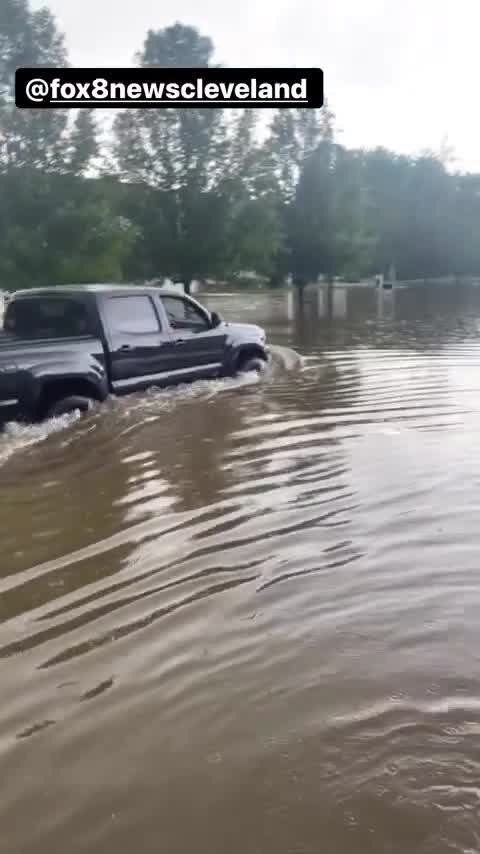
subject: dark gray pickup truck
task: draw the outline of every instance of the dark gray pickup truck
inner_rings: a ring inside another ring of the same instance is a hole
[[[4,318],[4,329],[0,335],[0,421],[18,420],[36,421],[78,410],[86,411],[94,401],[104,401],[109,394],[120,395],[156,386],[166,386],[203,378],[229,376],[248,371],[261,371],[269,359],[264,330],[254,325],[224,322],[216,312],[210,313],[195,300],[174,290],[153,287],[89,285],[18,291],[9,299]]]

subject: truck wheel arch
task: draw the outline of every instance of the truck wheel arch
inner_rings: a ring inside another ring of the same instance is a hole
[[[248,363],[258,363],[260,359],[262,363],[266,364],[268,360],[265,351],[260,346],[254,345],[248,345],[241,348],[235,359],[235,373],[241,373],[246,370]],[[253,367],[252,366],[252,370],[258,369]]]
[[[66,379],[46,381],[42,385],[36,408],[36,414],[41,419],[46,418],[54,406],[61,403],[61,401],[75,398],[79,404],[76,408],[83,410],[87,407],[80,405],[80,401],[102,401],[104,398],[95,384],[85,379],[79,378]]]

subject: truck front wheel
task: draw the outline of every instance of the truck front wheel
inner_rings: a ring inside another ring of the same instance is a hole
[[[47,419],[58,417],[79,410],[81,414],[88,412],[92,406],[92,401],[90,398],[78,395],[72,395],[61,398],[51,405],[48,410],[46,415]]]
[[[251,372],[255,372],[261,374],[265,369],[267,365],[266,360],[259,356],[255,356],[251,355],[253,356],[248,356],[239,362],[238,373],[242,374]]]

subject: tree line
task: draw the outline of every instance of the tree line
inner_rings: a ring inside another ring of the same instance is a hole
[[[50,284],[101,281],[142,281],[166,276],[188,282],[194,279],[239,280],[243,271],[255,271],[267,284],[281,284],[288,275],[299,285],[323,277],[341,276],[354,280],[393,268],[401,279],[480,275],[480,175],[451,171],[442,153],[427,152],[411,158],[379,147],[373,150],[349,149],[339,143],[331,108],[269,110],[267,124],[255,109],[127,109],[117,111],[112,125],[102,132],[94,110],[18,110],[14,104],[14,70],[20,66],[68,66],[65,40],[48,8],[32,11],[27,0],[0,0],[0,288],[9,289]],[[177,23],[163,29],[149,31],[134,61],[140,66],[182,66],[208,68],[215,52],[212,40],[193,27]]]

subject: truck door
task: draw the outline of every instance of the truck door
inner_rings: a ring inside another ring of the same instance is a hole
[[[146,294],[132,295],[119,295],[114,294],[103,297],[101,305],[101,313],[110,350],[111,375],[112,389],[117,394],[146,389],[151,386],[165,384],[169,374],[175,367],[176,350],[169,330],[163,329],[158,312],[150,295]]]
[[[217,327],[212,327],[208,313],[191,300],[182,296],[170,295],[161,295],[161,301],[170,325],[177,352],[177,366],[193,376],[217,376],[221,369],[224,359],[226,336],[226,331],[224,323]]]

